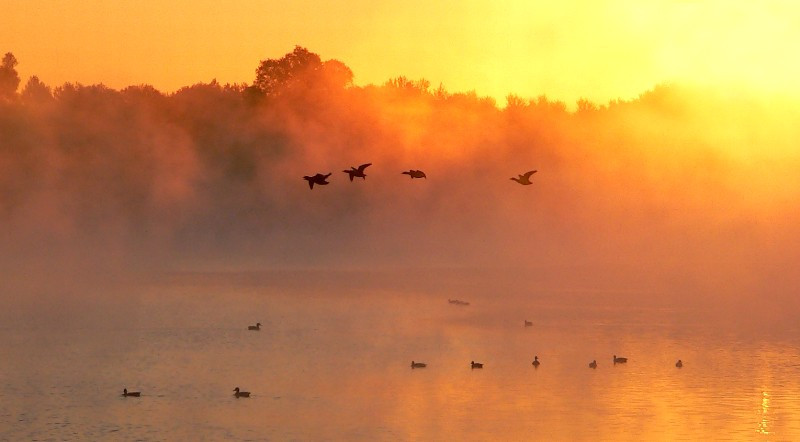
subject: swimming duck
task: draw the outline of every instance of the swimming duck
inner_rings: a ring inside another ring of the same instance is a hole
[[[237,398],[243,397],[244,398],[249,398],[250,396],[250,392],[240,391],[239,387],[237,387],[233,390],[234,392],[234,396]]]
[[[248,326],[248,330],[260,331],[261,322],[260,324],[260,322],[253,326]]]
[[[325,180],[333,173],[329,173],[325,175],[318,173],[312,176],[304,176],[303,179],[307,180],[309,184],[310,189],[313,189],[314,184],[325,185],[330,184]]]
[[[535,358],[533,362],[532,361],[532,365],[537,369],[540,364],[540,363],[538,359],[538,356],[535,356]]]
[[[477,363],[474,361],[472,361],[471,364],[471,368],[474,369],[482,369],[483,367],[483,363]]]
[[[524,320],[524,326],[529,327],[527,326],[531,326],[534,324],[530,321],[526,320]]]
[[[595,369],[597,368],[597,364],[596,360],[593,360],[589,365],[590,368]]]
[[[627,363],[627,358],[625,357],[618,357],[615,355],[614,354],[613,359],[614,364],[621,363]]]
[[[678,360],[675,365],[678,368],[682,368],[683,364],[681,360]]]
[[[426,364],[421,362],[416,362],[412,360],[411,365],[411,367],[412,369],[417,368],[425,368],[426,366]]]
[[[537,170],[532,170],[522,174],[515,178],[515,177],[509,178],[512,180],[517,182],[522,185],[529,185],[534,184],[530,181],[530,177],[535,173],[537,173]]]
[[[365,180],[366,175],[364,172],[365,169],[373,163],[366,163],[361,165],[357,168],[351,166],[351,170],[343,170],[343,172],[348,174],[351,182],[352,182],[355,177],[360,177]]]
[[[140,392],[130,392],[125,388],[124,387],[122,396],[126,397],[130,396],[135,397],[140,397]]]
[[[409,175],[412,179],[417,178],[426,178],[426,174],[423,172],[424,171],[411,169],[412,170],[402,172],[400,173]]]

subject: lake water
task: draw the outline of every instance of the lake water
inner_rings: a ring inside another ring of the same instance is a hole
[[[332,282],[283,285],[255,276],[242,279],[211,274],[167,277],[145,283],[92,289],[47,306],[26,301],[5,310],[0,331],[0,440],[532,440],[800,440],[800,355],[797,330],[721,327],[674,309],[573,302],[566,305],[532,291],[512,298],[485,288],[468,291],[435,286],[381,288],[380,279],[364,285]],[[231,390],[236,386],[253,393],[249,399],[234,399]],[[120,397],[123,387],[143,392],[140,398]],[[446,301],[454,296],[471,302],[470,306],[455,306]],[[612,365],[613,354],[629,357],[626,365]],[[426,362],[427,369],[410,369],[411,360]],[[482,371],[469,368],[472,359],[486,364]],[[258,333],[245,328],[258,321],[264,325]],[[537,354],[543,364],[536,370],[530,363]],[[595,371],[587,366],[594,358],[599,364]],[[682,370],[673,364],[682,358]]]

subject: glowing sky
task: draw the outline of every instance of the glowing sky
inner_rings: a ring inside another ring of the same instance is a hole
[[[583,96],[602,103],[610,99],[634,97],[662,81],[680,81],[746,85],[763,91],[796,94],[800,91],[800,61],[795,48],[800,39],[800,4],[790,1],[679,0],[539,1],[521,0],[500,2],[492,0],[441,1],[434,4],[428,0],[353,0],[346,2],[327,0],[239,0],[224,2],[217,0],[1,0],[3,15],[0,31],[0,51],[15,53],[23,83],[34,74],[53,87],[69,80],[86,84],[101,83],[117,88],[145,82],[165,91],[216,78],[221,82],[252,82],[259,59],[279,57],[301,44],[324,58],[339,58],[354,70],[356,84],[382,83],[395,75],[428,79],[435,87],[441,82],[450,91],[476,90],[478,94],[495,96],[501,106],[508,92],[531,98],[543,94],[571,103]]]

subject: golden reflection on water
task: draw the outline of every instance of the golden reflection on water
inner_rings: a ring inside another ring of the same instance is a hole
[[[768,426],[769,423],[768,414],[770,406],[770,396],[767,391],[762,391],[761,412],[761,419],[758,430],[758,433],[766,435],[770,434]]]
[[[781,440],[800,440],[800,384],[797,380],[799,351],[785,340],[759,344],[686,326],[652,324],[629,325],[631,315],[581,319],[527,305],[514,306],[517,312],[493,311],[477,300],[469,309],[452,308],[445,299],[383,294],[366,297],[318,297],[239,292],[205,298],[161,293],[141,304],[136,325],[112,330],[24,331],[0,329],[0,353],[16,363],[0,374],[0,397],[15,399],[0,402],[0,440],[58,439],[66,430],[89,439],[107,438],[124,431],[132,437],[195,440],[201,433],[209,440],[227,439],[322,440],[528,440],[532,435],[549,440],[741,440],[755,437],[753,432]],[[139,401],[121,400],[118,396],[123,382],[144,392]],[[234,400],[230,390],[237,385],[254,393],[249,400]],[[538,311],[536,327],[524,327],[519,318]],[[628,364],[612,365],[611,354],[629,356]],[[264,325],[260,333],[247,332],[246,326],[259,320]],[[483,370],[470,370],[470,359],[487,363]],[[427,362],[427,369],[410,369],[410,360]],[[534,370],[530,360],[538,353],[543,365]],[[678,357],[688,362],[681,370],[674,367]],[[597,370],[587,368],[590,360],[598,359]]]

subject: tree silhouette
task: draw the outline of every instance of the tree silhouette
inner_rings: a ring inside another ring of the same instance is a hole
[[[0,99],[10,99],[14,97],[20,81],[19,76],[15,68],[18,62],[12,53],[8,52],[4,56],[0,65]]]
[[[353,72],[343,63],[337,60],[330,60],[322,62],[320,56],[297,45],[294,50],[279,59],[263,59],[256,70],[256,77],[252,86],[245,92],[252,94],[253,88],[268,96],[275,96],[289,90],[297,88],[304,89],[339,89],[352,85]]]
[[[52,101],[53,99],[51,88],[42,82],[36,75],[30,77],[24,88],[21,90],[21,96],[24,103],[39,104]]]

